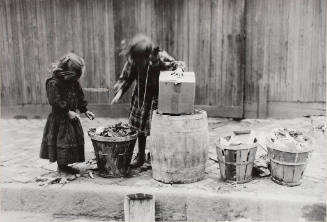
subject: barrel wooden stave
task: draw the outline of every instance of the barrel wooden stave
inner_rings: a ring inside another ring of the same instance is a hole
[[[154,113],[152,120],[151,135],[150,139],[151,143],[151,154],[152,174],[154,179],[167,183],[190,183],[203,179],[208,153],[208,126],[206,113],[202,111],[193,115],[174,116],[164,115]]]

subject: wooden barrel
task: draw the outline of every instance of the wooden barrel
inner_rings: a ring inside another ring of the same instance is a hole
[[[233,146],[223,146],[218,143],[216,147],[217,155],[218,158],[220,171],[222,179],[228,182],[244,183],[248,182],[252,180],[252,171],[254,163],[257,148],[256,144],[247,145]]]
[[[127,176],[129,172],[129,166],[133,153],[134,146],[137,138],[137,132],[133,135],[128,136],[124,137],[105,137],[97,135],[93,132],[89,130],[88,133],[91,139],[94,149],[98,168],[99,172],[99,176],[107,178],[122,177]]]
[[[208,156],[208,142],[209,138],[207,116],[206,112],[201,110],[196,110],[194,114],[190,115],[185,115],[175,116],[158,114],[157,112],[153,112],[151,129],[150,134],[150,138],[151,144],[150,148],[152,169],[152,175],[154,179],[166,183],[189,183],[201,180],[204,176],[205,167]]]
[[[267,142],[268,156],[270,160],[271,170],[271,179],[275,182],[281,185],[294,186],[300,185],[302,182],[303,175],[306,167],[308,158],[311,151],[307,150],[300,152],[296,152],[284,151],[275,146],[272,142]]]

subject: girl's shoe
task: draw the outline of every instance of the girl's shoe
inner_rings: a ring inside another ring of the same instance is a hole
[[[78,174],[80,173],[79,170],[69,166],[65,165],[58,165],[58,168],[59,172],[64,172],[70,174]]]
[[[138,153],[131,164],[130,163],[131,168],[137,168],[141,166],[145,163],[146,156],[145,153]]]

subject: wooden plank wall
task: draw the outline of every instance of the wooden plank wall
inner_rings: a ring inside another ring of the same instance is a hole
[[[249,117],[284,116],[293,116],[302,113],[314,114],[325,113],[326,87],[326,0],[320,0],[248,0],[246,6],[246,64],[245,87],[245,116]]]
[[[242,42],[244,15],[244,0],[152,0],[56,0],[1,0],[1,32],[3,36],[1,43],[4,60],[1,64],[2,74],[2,83],[1,96],[3,105],[36,104],[46,104],[46,96],[44,84],[46,78],[49,65],[65,53],[72,50],[85,58],[87,65],[86,75],[81,80],[83,87],[92,88],[98,87],[111,89],[121,70],[125,59],[120,54],[122,40],[128,41],[135,34],[141,32],[145,33],[174,57],[185,61],[189,70],[193,70],[197,74],[196,99],[196,104],[212,106],[243,106],[243,72],[241,76],[239,52],[243,49]],[[112,97],[112,93],[94,93],[86,93],[90,103],[101,104],[108,104]],[[124,96],[122,103],[128,102],[130,96]]]
[[[47,102],[44,82],[49,75],[49,66],[64,54],[72,50],[85,58],[87,65],[86,75],[83,76],[81,81],[83,86],[88,87],[111,87],[115,81],[115,48],[113,30],[114,30],[113,19],[113,10],[112,1],[55,0],[1,0],[1,12],[0,17],[2,38],[1,43],[1,61],[0,65],[1,69],[1,91],[2,105],[37,104],[44,104]],[[92,103],[100,103],[109,101],[109,94],[104,94],[92,93],[90,99]]]
[[[86,75],[81,80],[83,87],[92,88],[102,87],[112,89],[125,60],[119,54],[122,40],[127,40],[138,32],[144,32],[175,57],[186,62],[189,70],[195,71],[197,80],[196,93],[196,103],[229,112],[229,107],[239,107],[242,113],[244,97],[245,117],[266,117],[275,112],[272,107],[291,107],[295,103],[297,108],[302,106],[297,103],[313,103],[319,110],[325,100],[326,84],[325,70],[326,60],[325,52],[326,32],[326,0],[166,0],[0,0],[0,42],[1,102],[2,106],[47,104],[44,82],[47,77],[49,65],[65,53],[72,50],[85,58],[87,65]],[[88,100],[94,104],[109,104],[113,93],[94,93],[87,93]],[[122,103],[128,103],[130,92],[123,98]],[[246,44],[243,43],[246,34]]]

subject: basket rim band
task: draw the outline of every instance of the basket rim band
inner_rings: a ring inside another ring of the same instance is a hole
[[[240,150],[244,150],[257,149],[258,144],[242,144],[234,146],[226,145],[222,145],[218,144],[220,145],[216,145],[216,149],[225,150],[231,150],[235,151]]]
[[[297,165],[306,165],[307,163],[308,162],[296,163],[292,163],[280,161],[274,159],[270,159],[271,161],[277,163],[281,165],[290,165],[288,166]]]
[[[237,165],[235,166],[239,165],[243,165],[254,164],[254,161],[240,162],[228,162],[221,160],[222,163],[230,165]]]

